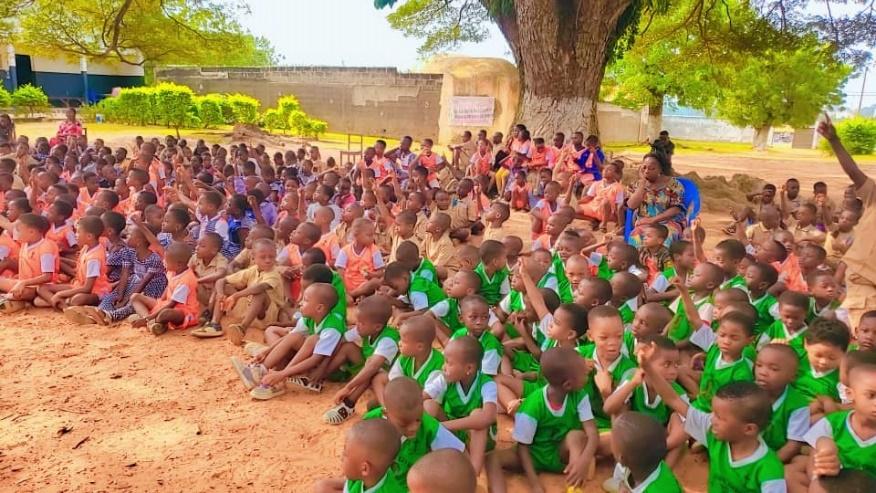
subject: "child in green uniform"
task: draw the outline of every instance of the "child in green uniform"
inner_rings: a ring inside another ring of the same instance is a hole
[[[654,364],[655,347],[642,347],[640,361],[646,377],[666,404],[678,414],[685,416],[684,427],[689,436],[706,446],[709,457],[708,493],[784,493],[786,489],[783,464],[776,454],[766,444],[759,435],[769,425],[771,411],[771,402],[767,393],[752,382],[733,381],[720,388],[715,395],[712,405],[713,413],[705,413],[681,399],[667,381],[660,376],[658,368]]]
[[[876,414],[873,397],[876,393],[876,364],[860,364],[851,369],[849,376],[849,392],[854,408],[829,414],[814,424],[805,437],[808,444],[814,448],[813,458],[808,471],[797,471],[788,477],[803,492],[807,486],[809,478],[816,476],[836,476],[843,469],[859,469],[872,476],[876,476]]]
[[[612,301],[613,295],[611,283],[607,280],[595,277],[589,277],[581,280],[575,292],[575,303],[588,308],[607,304]]]
[[[755,262],[746,269],[745,276],[750,302],[757,312],[757,320],[755,324],[755,335],[758,337],[774,324],[776,320],[780,318],[778,300],[767,290],[778,281],[778,272],[769,264]]]
[[[621,272],[629,272],[637,276],[645,276],[644,272],[638,265],[638,252],[636,248],[621,241],[612,241],[608,243],[601,243],[592,245],[584,249],[581,253],[590,252],[588,259],[592,266],[596,267],[597,277],[608,280],[616,273]],[[606,245],[606,255],[595,252],[596,248]]]
[[[464,451],[464,443],[449,431],[436,419],[423,410],[422,390],[415,380],[407,377],[398,377],[387,384],[384,393],[384,406],[375,408],[363,415],[363,420],[376,419],[386,419],[402,434],[402,445],[395,459],[394,472],[400,484],[404,484],[409,470],[422,457],[431,451],[446,449]]]
[[[591,343],[578,347],[579,354],[586,359],[592,361],[593,368],[590,374],[587,390],[590,395],[591,403],[596,422],[600,432],[608,431],[611,427],[610,418],[603,408],[603,402],[623,380],[629,378],[635,373],[636,363],[622,354],[623,338],[623,326],[618,311],[613,307],[604,305],[592,308],[588,313],[588,337]],[[608,454],[608,447],[604,446],[603,451]]]
[[[532,263],[538,264],[544,269],[544,273],[539,277],[533,279],[538,279],[536,284],[540,288],[547,288],[553,290],[560,297],[560,282],[558,277],[553,268],[553,255],[547,250],[534,250],[530,256]],[[571,291],[568,291],[566,300],[571,298]]]
[[[669,252],[671,259],[671,263],[661,272],[657,274],[646,289],[646,299],[650,302],[655,302],[668,303],[677,298],[679,294],[679,290],[675,287],[671,285],[670,280],[675,277],[686,279],[696,266],[697,260],[693,244],[684,240],[680,240],[672,243],[669,247]]]
[[[818,270],[808,276],[807,281],[810,297],[810,304],[806,319],[807,323],[818,317],[831,318],[835,318],[851,327],[848,310],[842,307],[840,297],[841,293],[834,274],[833,270]]]
[[[428,312],[435,318],[439,331],[437,332],[440,342],[445,343],[448,337],[458,330],[465,327],[460,319],[460,301],[466,297],[478,292],[480,285],[480,278],[472,271],[460,270],[448,278],[443,285],[443,289],[446,294],[447,298],[430,307]]]
[[[802,374],[806,368],[805,362],[806,354],[803,335],[808,331],[805,320],[809,304],[809,299],[805,294],[793,291],[786,291],[778,298],[779,316],[772,325],[763,332],[758,339],[757,346],[761,347],[772,341],[777,340],[789,345],[795,350],[800,361],[798,371]]]
[[[740,312],[733,311],[723,315],[719,322],[717,333],[706,329],[697,331],[691,343],[706,350],[705,360],[699,386],[699,395],[691,405],[701,411],[710,412],[712,399],[718,389],[731,382],[744,381],[750,382],[754,380],[752,371],[753,363],[743,353],[744,349],[750,344],[753,338],[753,329],[754,319]]]
[[[669,307],[675,314],[669,326],[668,337],[681,347],[686,347],[692,334],[703,325],[711,325],[714,310],[713,293],[720,283],[723,275],[722,270],[715,264],[704,262],[697,266],[684,282],[679,277],[669,281],[678,288],[680,295]]]
[[[502,344],[497,337],[490,332],[489,324],[492,314],[485,300],[480,295],[469,295],[460,302],[460,318],[464,326],[452,334],[451,340],[469,335],[475,338],[482,347],[483,357],[480,367],[483,373],[490,376],[495,376],[498,372],[504,350]]]
[[[398,315],[395,320],[399,323],[411,317],[421,315],[427,312],[429,308],[446,299],[447,296],[438,284],[420,277],[412,279],[410,270],[398,262],[393,262],[386,267],[384,273],[384,284],[377,292],[396,298],[391,302],[398,308],[411,308],[412,310]]]
[[[576,254],[569,257],[564,264],[564,273],[569,282],[570,290],[573,300],[575,295],[582,280],[590,277],[590,270],[588,261],[583,255]]]
[[[856,348],[860,350],[864,350],[868,351],[876,349],[876,311],[868,311],[863,314],[857,327],[854,334]]]
[[[551,348],[544,353],[541,362],[547,385],[526,397],[515,416],[514,430],[512,436],[516,443],[516,448],[498,450],[490,454],[488,462],[489,490],[493,493],[504,493],[506,487],[503,470],[523,470],[527,477],[530,491],[545,491],[538,480],[538,472],[565,473],[567,486],[580,486],[590,477],[599,440],[598,433],[591,410],[588,394],[584,388],[586,384],[586,363],[570,348]]]
[[[451,449],[443,449],[428,453],[414,465],[409,472],[407,479],[407,483],[410,493],[475,493],[477,489],[477,478],[468,457],[464,453]]]
[[[838,410],[840,398],[839,391],[840,386],[839,377],[841,363],[850,343],[850,334],[848,328],[841,322],[831,319],[816,318],[812,323],[805,336],[805,346],[806,358],[803,371],[798,371],[798,377],[795,386],[804,396],[812,402],[810,409],[814,419],[819,418],[825,414]]]
[[[644,373],[639,369],[622,380],[612,394],[606,398],[603,407],[606,413],[616,417],[628,409],[649,416],[668,429],[668,435],[664,455],[668,464],[673,467],[679,458],[687,439],[683,427],[680,416],[674,413],[644,379]],[[656,334],[642,339],[641,344],[647,346],[654,345],[656,348],[654,364],[663,377],[683,400],[688,401],[688,397],[683,387],[676,382],[680,360],[680,351],[671,340],[663,336]],[[614,423],[612,423],[612,439],[614,440]]]
[[[757,355],[754,371],[756,384],[767,392],[772,402],[772,415],[769,425],[764,429],[762,436],[766,444],[776,452],[782,462],[787,463],[799,453],[810,423],[809,400],[792,385],[796,376],[798,362],[796,355],[789,346],[781,344],[767,344]]]
[[[673,316],[670,310],[660,303],[650,302],[643,305],[636,311],[634,320],[628,329],[624,331],[622,353],[629,358],[634,359],[638,342],[646,338],[662,334],[667,325],[672,320]]]
[[[624,326],[632,323],[641,301],[641,296],[643,284],[640,278],[629,272],[624,271],[613,274],[611,278],[610,283],[612,290],[612,297],[611,304],[618,310]]]
[[[509,280],[510,272],[507,266],[507,252],[505,247],[501,242],[493,240],[486,240],[481,245],[479,249],[481,261],[475,268],[475,272],[481,279],[481,285],[479,293],[485,298],[490,306],[494,306],[506,295],[510,292],[510,285]]]
[[[336,425],[344,422],[355,414],[355,405],[364,392],[372,387],[371,383],[380,370],[388,370],[398,353],[399,332],[394,328],[387,325],[392,314],[392,306],[385,295],[372,295],[359,302],[357,316],[357,326],[346,332],[344,340],[332,358],[327,371],[331,374],[347,365],[349,373],[354,373],[353,378],[334,395],[335,406],[325,412],[323,418],[327,423]]]
[[[747,287],[744,277],[739,274],[739,265],[746,256],[746,252],[745,245],[738,240],[732,239],[727,239],[718,243],[713,252],[712,262],[722,269],[724,273],[724,281],[720,284],[719,289],[738,288],[746,291]]]
[[[425,387],[431,381],[439,377],[444,363],[444,359],[441,352],[432,347],[435,339],[435,323],[429,316],[420,315],[407,319],[401,325],[400,329],[399,354],[382,383],[403,376],[413,378],[421,387]],[[378,393],[378,399],[382,399],[382,392]],[[378,384],[382,391],[383,385]]]
[[[499,321],[506,322],[508,318],[511,314],[522,312],[526,307],[526,289],[522,277],[524,273],[534,280],[543,280],[546,275],[548,266],[543,263],[534,261],[526,262],[520,259],[512,274],[510,280],[511,291],[501,299],[495,310],[497,316]],[[507,324],[494,330],[498,336],[503,333],[507,333],[508,337],[513,338],[520,337],[512,324]],[[537,287],[546,287],[539,281]],[[551,289],[559,300],[559,298],[555,289]]]
[[[315,492],[320,493],[402,493],[408,491],[404,483],[399,483],[392,469],[393,464],[401,444],[401,436],[394,426],[384,420],[368,420],[356,423],[347,434],[342,461],[343,478],[332,478],[319,481],[315,486]]]
[[[445,360],[443,372],[426,384],[424,394],[427,398],[423,406],[429,414],[441,421],[446,428],[466,440],[474,469],[478,475],[483,466],[485,454],[494,444],[497,409],[497,388],[491,378],[480,371],[482,349],[477,340],[470,336],[463,336],[449,342],[444,353]]]
[[[603,489],[619,490],[637,493],[682,493],[683,490],[668,464],[664,460],[667,456],[667,432],[650,414],[628,411],[617,417],[613,423],[612,444],[612,451],[617,463],[614,477],[604,483]]]
[[[307,287],[303,294],[300,309],[302,315],[295,328],[270,348],[255,357],[252,364],[245,366],[234,360],[232,361],[245,386],[252,389],[250,394],[254,399],[266,400],[285,393],[285,383],[288,378],[295,384],[320,393],[327,366],[322,363],[332,357],[343,337],[346,327],[342,318],[331,310],[338,301],[337,291],[329,284],[315,283]]]
[[[421,256],[419,248],[415,242],[407,240],[399,244],[395,254],[395,261],[399,262],[408,268],[411,273],[411,279],[421,278],[435,283],[439,283],[437,272],[433,263],[428,259]]]

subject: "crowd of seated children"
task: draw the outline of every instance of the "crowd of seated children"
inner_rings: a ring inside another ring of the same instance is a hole
[[[669,230],[656,221],[643,228],[639,249],[614,236],[624,219],[623,161],[607,162],[596,137],[555,135],[551,147],[518,124],[509,140],[478,135],[446,161],[427,138],[415,153],[408,137],[393,151],[379,140],[355,166],[324,164],[317,148],[272,155],[261,145],[209,146],[172,137],[138,141],[130,160],[102,145],[58,144],[23,168],[0,158],[0,311],[9,314],[34,306],[59,311],[73,323],[145,327],[155,336],[184,328],[200,339],[226,338],[250,356],[232,356],[231,365],[253,400],[274,399],[298,389],[318,394],[331,384],[334,397],[322,417],[327,426],[357,420],[347,433],[341,478],[320,481],[317,491],[471,491],[482,472],[491,492],[505,491],[508,475],[521,473],[529,491],[547,491],[541,472],[561,474],[569,488],[590,488],[597,460],[615,464],[614,473],[602,486],[606,491],[682,492],[674,472],[685,454],[705,448],[710,492],[783,492],[866,482],[876,471],[876,307],[868,305],[866,267],[857,238],[876,197],[876,186],[849,158],[828,122],[820,127],[855,185],[839,205],[828,198],[825,184],[816,182],[811,200],[800,197],[800,181],[790,178],[780,189],[767,183],[736,216],[732,235],[707,252],[704,228],[692,222],[682,239],[668,244]],[[512,213],[530,220],[530,239],[519,238],[506,227]],[[503,414],[513,420],[509,447],[497,438]]]

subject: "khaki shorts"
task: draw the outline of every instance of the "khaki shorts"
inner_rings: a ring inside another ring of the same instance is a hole
[[[842,306],[847,309],[849,313],[849,317],[854,329],[858,326],[861,316],[866,312],[872,310],[876,310],[876,285],[870,280],[852,272],[850,267],[846,274],[846,297]]]

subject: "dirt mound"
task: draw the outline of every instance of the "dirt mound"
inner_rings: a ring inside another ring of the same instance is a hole
[[[272,134],[261,128],[255,125],[249,124],[236,124],[233,128],[231,132],[225,135],[232,142],[244,142],[249,145],[255,145],[262,144],[269,148],[285,147],[288,145],[302,145],[307,143],[307,140],[288,136],[281,136]]]
[[[701,177],[697,172],[690,172],[681,176],[691,179],[699,187],[702,209],[713,212],[726,211],[740,207],[747,203],[745,195],[761,189],[764,183],[762,179],[746,174],[734,174],[729,180],[723,176],[709,176]]]

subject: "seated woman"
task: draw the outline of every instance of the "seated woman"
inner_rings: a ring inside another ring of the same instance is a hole
[[[78,137],[84,135],[84,130],[81,123],[76,119],[76,110],[73,108],[68,108],[66,112],[66,120],[60,123],[58,129],[56,136],[51,140],[50,144],[53,146],[58,144],[67,143],[68,137]]]
[[[641,244],[640,228],[650,224],[661,224],[669,228],[669,234],[666,240],[666,246],[680,239],[686,224],[684,201],[684,187],[672,174],[671,166],[662,155],[651,153],[644,156],[640,171],[640,180],[635,184],[631,186],[627,203],[627,207],[634,211],[632,231],[630,235],[630,242],[637,247]]]

